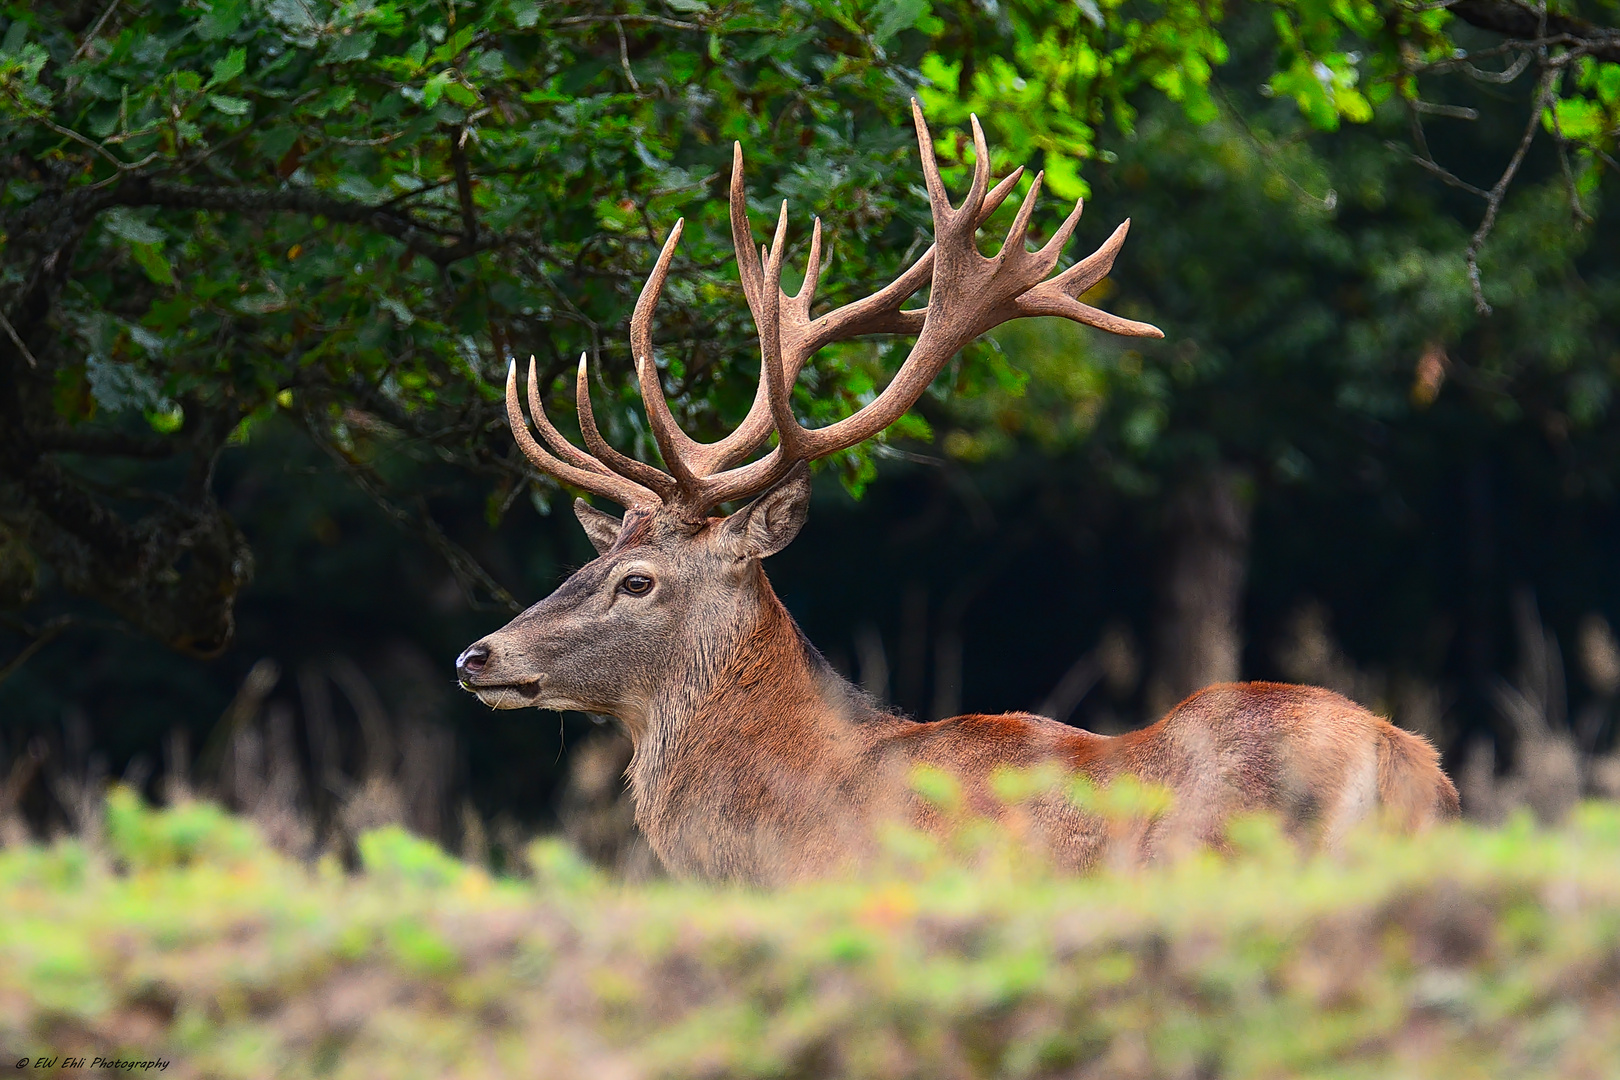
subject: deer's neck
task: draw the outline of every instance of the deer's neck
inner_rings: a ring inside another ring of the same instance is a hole
[[[803,836],[789,836],[804,822],[813,822],[831,791],[842,786],[864,744],[860,729],[877,712],[861,692],[840,677],[810,644],[758,570],[755,587],[758,601],[730,632],[717,640],[710,626],[692,679],[670,687],[648,712],[629,775],[639,823],[656,850],[672,867],[713,876],[760,878],[765,848],[804,842]]]

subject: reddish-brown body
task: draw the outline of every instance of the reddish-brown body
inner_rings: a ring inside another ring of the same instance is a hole
[[[1416,828],[1457,811],[1457,797],[1430,744],[1327,689],[1271,683],[1223,684],[1200,690],[1151,727],[1119,736],[1099,735],[1032,714],[968,715],[923,724],[874,707],[826,666],[769,589],[762,572],[759,617],[670,743],[645,756],[640,745],[630,770],[640,823],[656,851],[673,870],[702,876],[774,881],[838,871],[865,858],[881,821],[896,820],[928,828],[943,824],[929,803],[911,790],[909,775],[916,765],[931,765],[959,778],[971,809],[994,816],[1005,808],[989,792],[988,781],[996,768],[1054,762],[1103,784],[1125,773],[1170,789],[1174,808],[1143,835],[1140,856],[1149,859],[1174,839],[1218,843],[1225,819],[1244,811],[1275,811],[1296,833],[1330,843],[1349,826],[1380,809],[1400,825]],[[1028,810],[1039,839],[1060,862],[1080,869],[1095,862],[1107,838],[1104,823],[1060,798],[1037,800]]]

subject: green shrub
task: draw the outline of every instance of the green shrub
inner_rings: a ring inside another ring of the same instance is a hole
[[[155,870],[186,865],[198,859],[224,864],[247,860],[263,852],[251,827],[212,802],[188,801],[163,811],[146,808],[135,793],[122,785],[113,787],[106,800],[107,837],[111,855],[133,871]]]

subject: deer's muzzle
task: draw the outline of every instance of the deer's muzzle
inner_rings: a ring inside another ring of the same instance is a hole
[[[456,667],[459,684],[463,689],[473,693],[486,705],[495,709],[516,709],[535,705],[540,693],[540,678],[531,678],[513,682],[509,676],[503,677],[498,664],[492,665],[492,653],[489,645],[479,642],[466,649],[457,659]]]

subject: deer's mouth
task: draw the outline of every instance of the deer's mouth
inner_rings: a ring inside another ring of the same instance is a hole
[[[528,682],[507,684],[489,685],[473,684],[465,681],[461,684],[463,688],[475,694],[483,704],[493,709],[516,709],[530,707],[536,704],[540,695],[540,680],[533,680]]]

